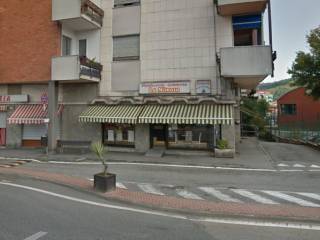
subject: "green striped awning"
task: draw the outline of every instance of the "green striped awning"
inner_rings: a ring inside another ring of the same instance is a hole
[[[201,124],[205,125],[222,124],[233,124],[233,105],[227,104],[223,105],[203,104],[198,105],[149,105],[145,106],[141,113],[139,117],[139,123],[154,124]]]
[[[138,120],[138,117],[142,109],[142,106],[132,105],[104,105],[102,106],[91,106],[79,116],[79,121],[81,122],[92,123],[117,123],[136,124]]]

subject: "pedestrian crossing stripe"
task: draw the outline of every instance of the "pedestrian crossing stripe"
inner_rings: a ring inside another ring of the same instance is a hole
[[[212,197],[222,202],[239,203],[239,204],[252,201],[262,204],[271,204],[275,205],[284,204],[283,202],[291,204],[295,204],[306,207],[320,207],[320,194],[315,193],[295,192],[278,191],[258,190],[236,189],[226,189],[210,187],[197,187],[198,190],[196,194],[188,189],[175,188],[174,184],[169,188],[171,192],[170,194],[160,189],[168,186],[166,185],[157,185],[145,183],[125,182],[117,182],[116,184],[118,188],[127,190],[130,189],[130,185],[135,185],[142,191],[146,193],[162,196],[177,196],[185,199],[200,200],[214,201]],[[88,179],[92,181],[94,179]],[[267,197],[270,196],[271,198]]]

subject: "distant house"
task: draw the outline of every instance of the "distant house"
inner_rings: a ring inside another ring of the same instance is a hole
[[[262,90],[258,90],[254,95],[254,97],[257,97],[259,99],[263,99],[270,103],[271,102],[272,102],[274,97],[272,93],[270,91]]]
[[[285,94],[277,100],[278,110],[278,124],[280,128],[292,127],[299,128],[320,128],[320,101],[315,101],[312,97],[305,95],[305,88],[297,88]]]

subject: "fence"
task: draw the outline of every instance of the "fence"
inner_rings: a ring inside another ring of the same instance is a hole
[[[310,145],[318,147],[320,147],[320,130],[316,130],[296,129],[286,129],[272,128],[271,131],[271,135],[272,133],[273,137],[279,140],[286,141],[286,142],[302,144]]]

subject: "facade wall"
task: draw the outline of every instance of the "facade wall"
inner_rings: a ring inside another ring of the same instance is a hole
[[[60,54],[60,29],[57,23],[51,21],[51,0],[31,0],[25,1],[17,0],[1,1],[1,23],[0,27],[1,33],[0,44],[1,48],[0,53],[0,83],[31,83],[46,82],[50,80],[51,76],[51,57]]]
[[[64,106],[64,110],[62,116],[62,123],[61,140],[76,141],[101,141],[102,137],[102,131],[101,124],[94,123],[90,124],[86,123],[80,123],[78,119],[79,115],[85,110],[86,110],[88,106],[84,104],[80,105],[81,104],[69,105]]]
[[[147,152],[150,148],[150,128],[149,124],[137,124],[135,128],[135,148],[137,152]]]
[[[305,88],[298,88],[288,93],[281,97],[278,101],[278,111],[279,115],[278,122],[279,126],[285,126],[289,124],[297,124],[302,123],[306,125],[313,125],[320,122],[320,101],[315,101],[312,97],[305,95]],[[296,110],[297,114],[293,115],[282,115],[280,109],[280,104],[296,104]]]
[[[141,82],[150,82],[170,80],[191,80],[192,93],[195,93],[195,80],[211,80],[214,90],[216,87],[216,56],[215,45],[214,22],[214,9],[212,1],[205,0],[189,1],[172,0],[170,1],[142,1],[141,10]]]

